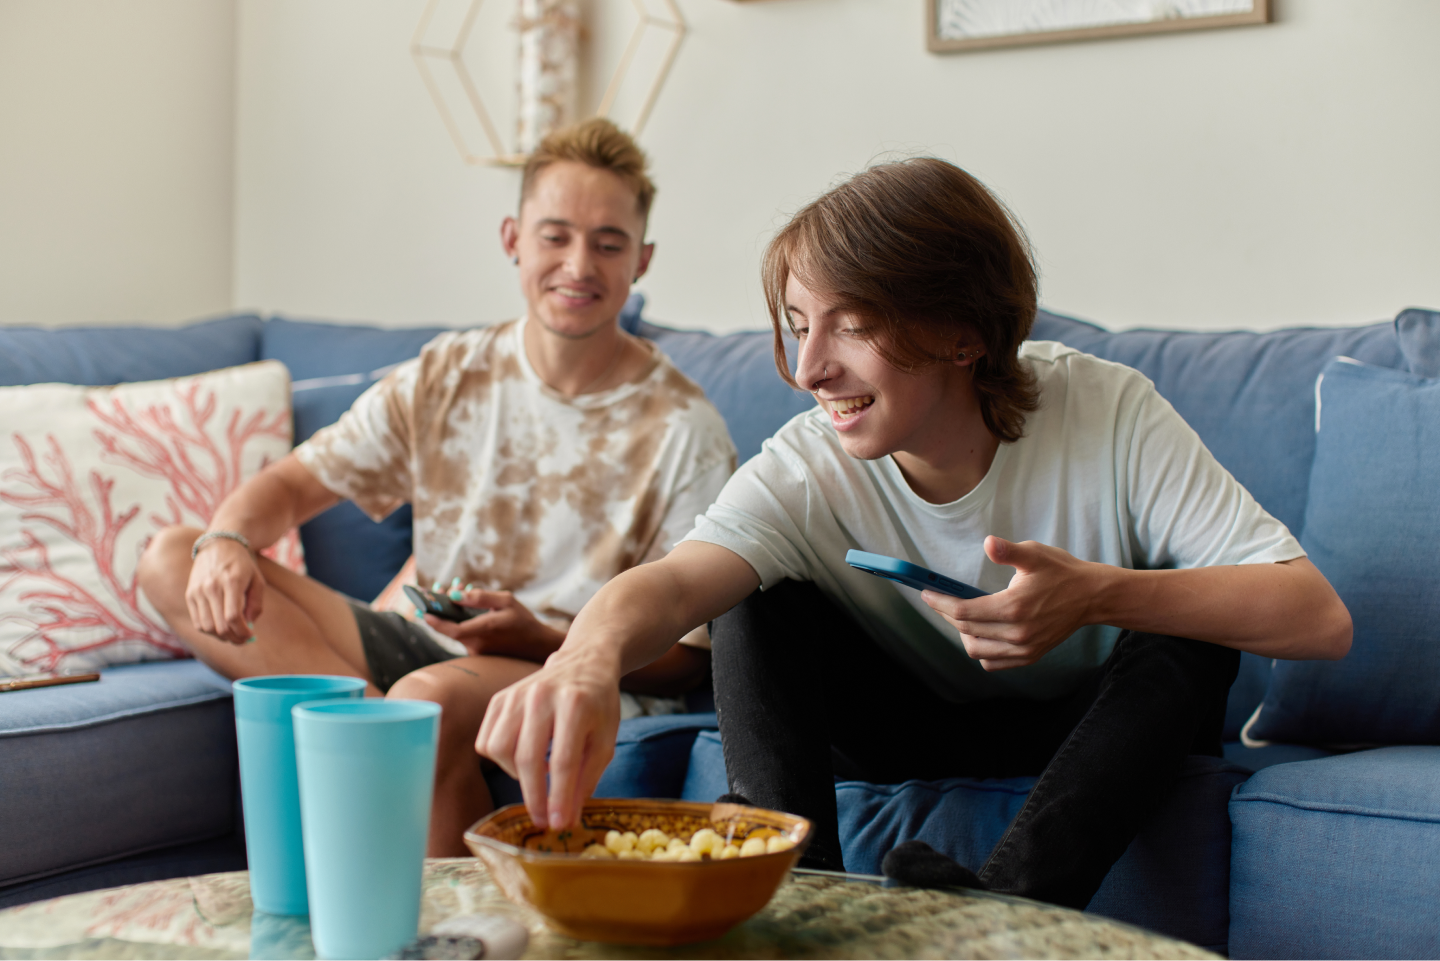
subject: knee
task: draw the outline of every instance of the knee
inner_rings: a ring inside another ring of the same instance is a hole
[[[386,699],[424,700],[440,703],[443,709],[445,701],[444,685],[431,673],[422,669],[403,676],[394,683],[386,694]]]
[[[152,537],[139,559],[136,570],[137,582],[151,602],[159,606],[177,594],[182,594],[188,579],[191,564],[190,551],[201,531],[191,527],[174,526],[163,529]]]
[[[1240,661],[1240,651],[1219,645],[1186,638],[1137,632],[1124,632],[1115,652],[1129,663],[1131,670],[1170,678],[1173,686],[1210,688],[1227,693],[1237,674]]]
[[[437,703],[441,706],[439,733],[442,742],[450,743],[457,740],[472,741],[476,733],[475,727],[462,720],[472,712],[475,693],[458,685],[449,683],[443,674],[426,669],[420,669],[402,677],[394,683],[386,694],[386,699],[424,700]]]

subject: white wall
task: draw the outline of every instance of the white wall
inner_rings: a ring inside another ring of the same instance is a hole
[[[760,249],[782,217],[841,175],[888,151],[936,153],[965,165],[997,189],[1026,222],[1040,255],[1046,304],[1111,326],[1271,327],[1295,324],[1347,324],[1389,316],[1404,305],[1440,306],[1440,194],[1433,169],[1440,152],[1440,95],[1430,46],[1440,33],[1440,4],[1429,0],[1278,0],[1278,22],[1268,26],[937,56],[923,50],[922,0],[679,0],[692,29],[644,137],[662,190],[651,226],[661,252],[644,284],[655,318],[722,331],[764,324],[756,277]],[[499,219],[514,206],[515,171],[462,165],[407,53],[424,0],[0,0],[0,323],[173,322],[230,306],[398,324],[476,324],[513,316],[522,306],[495,236]],[[592,33],[610,53],[632,17],[630,0],[588,0]],[[509,0],[487,0],[486,10],[505,12]]]
[[[0,324],[60,325],[135,321],[168,324],[229,308],[231,302],[234,63],[234,2],[223,0],[0,0]]]
[[[1440,5],[1432,0],[1281,0],[1275,25],[939,56],[924,52],[921,0],[679,0],[692,29],[644,137],[661,191],[651,226],[660,249],[644,288],[656,318],[720,331],[764,324],[756,277],[760,249],[781,218],[833,180],[886,151],[930,151],[965,165],[999,191],[1024,220],[1040,255],[1046,304],[1113,326],[1244,327],[1353,323],[1387,317],[1406,305],[1440,305],[1440,198],[1435,167],[1440,151],[1440,87],[1432,68]],[[521,304],[495,238],[497,222],[514,203],[515,172],[462,166],[406,52],[422,1],[241,0],[236,299],[242,305],[399,324],[488,322],[517,313]],[[629,0],[589,0],[606,35],[629,16]]]

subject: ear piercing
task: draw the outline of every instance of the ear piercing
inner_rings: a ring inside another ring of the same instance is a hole
[[[517,265],[518,267],[519,262],[519,258],[516,254],[512,259],[512,264]]]

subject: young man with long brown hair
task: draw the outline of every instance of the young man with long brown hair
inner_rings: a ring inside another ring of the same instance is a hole
[[[789,378],[780,332],[787,325],[800,339],[795,381],[816,395],[817,408],[790,421],[731,480],[688,538],[665,558],[615,578],[588,603],[547,666],[494,698],[476,747],[519,777],[532,818],[555,827],[570,824],[611,754],[618,718],[614,681],[662,652],[689,629],[713,619],[716,698],[731,790],[754,803],[806,815],[816,823],[808,864],[841,869],[833,774],[876,780],[1040,774],[1036,787],[972,884],[1083,908],[1191,753],[1218,753],[1225,698],[1243,650],[1284,658],[1341,657],[1351,643],[1349,613],[1285,527],[1260,508],[1142,375],[1054,343],[1025,342],[1036,312],[1036,280],[1027,245],[1005,208],[976,180],[952,164],[926,158],[872,167],[800,210],[767,249],[763,274],[782,377]],[[900,557],[991,592],[972,601],[904,588],[846,566],[851,548]]]

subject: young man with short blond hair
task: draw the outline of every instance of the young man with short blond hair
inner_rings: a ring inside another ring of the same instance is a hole
[[[502,247],[515,263],[528,311],[519,321],[443,334],[361,396],[344,416],[242,486],[221,505],[206,532],[174,527],[156,537],[141,562],[141,585],[199,659],[231,678],[283,673],[349,674],[367,679],[375,694],[436,700],[444,706],[430,845],[431,855],[464,854],[461,832],[492,806],[472,745],[491,695],[530,673],[563,643],[573,616],[612,576],[669,552],[710,504],[734,468],[735,452],[718,411],[655,347],[620,330],[617,315],[654,253],[644,234],[653,191],[639,147],[608,121],[594,120],[559,131],[542,143],[525,169],[519,214],[501,223]],[[461,623],[377,611],[256,556],[287,529],[348,498],[377,520],[407,501],[414,507],[413,567],[420,584],[447,589],[458,603],[486,611]],[[698,629],[653,664],[619,682],[638,695],[674,696],[696,685],[708,669],[708,634]]]

